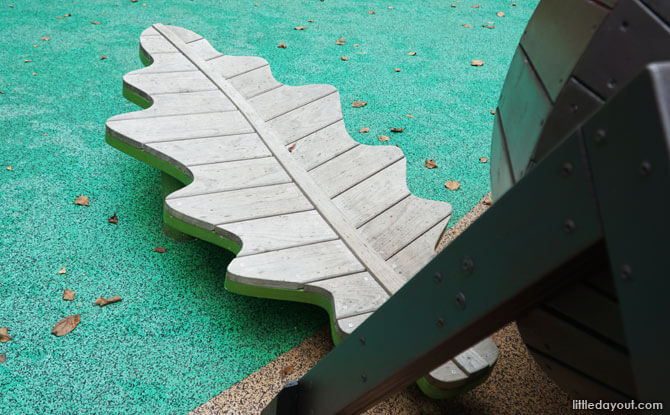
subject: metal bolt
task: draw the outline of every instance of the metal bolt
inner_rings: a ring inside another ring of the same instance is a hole
[[[363,345],[367,344],[366,343],[366,341],[364,337],[362,335],[360,338],[360,343]]]
[[[465,308],[466,304],[466,300],[465,295],[461,292],[459,292],[456,297],[456,301],[457,305],[461,308]]]
[[[627,264],[626,264],[622,266],[621,277],[624,281],[631,281],[632,279],[632,268]]]
[[[616,88],[617,84],[617,83],[616,79],[610,79],[607,84],[607,86],[609,89],[613,89]]]
[[[436,322],[437,327],[441,327],[440,328],[444,326],[444,318],[442,317],[440,317]]]
[[[367,380],[367,375],[365,374],[361,374],[361,378],[362,382],[366,382]]]
[[[563,227],[564,232],[568,233],[568,234],[573,232],[576,230],[576,226],[575,222],[571,219],[568,219],[564,222]]]
[[[602,144],[605,142],[606,138],[607,135],[605,130],[603,129],[598,129],[596,132],[594,137],[594,141],[598,144]]]
[[[570,176],[572,174],[573,170],[574,169],[572,164],[570,162],[566,162],[562,165],[561,170],[561,175],[564,177]]]
[[[640,171],[643,176],[647,176],[651,173],[652,169],[651,163],[650,162],[645,160],[646,161],[642,161],[640,165]]]
[[[440,272],[436,272],[434,275],[434,279],[436,283],[440,283],[442,279],[441,273]]]
[[[468,257],[464,257],[462,261],[462,268],[465,272],[469,274],[472,273],[474,267],[474,263],[472,259]]]

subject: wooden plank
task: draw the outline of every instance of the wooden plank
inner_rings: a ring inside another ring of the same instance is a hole
[[[122,77],[125,85],[130,86],[147,94],[154,96],[157,94],[195,92],[216,90],[216,86],[199,71],[186,72],[182,71],[178,72],[162,73],[143,73],[144,69],[131,72]]]
[[[208,66],[214,71],[218,73],[225,78],[230,78],[253,70],[268,65],[268,62],[263,58],[252,56],[238,56],[222,55],[207,62]]]
[[[257,96],[249,100],[250,103],[263,120],[267,121],[278,116],[286,113],[324,97],[336,91],[332,85],[315,84],[313,85],[299,86],[297,87],[284,85],[268,92]]]
[[[341,120],[295,142],[288,144],[288,147],[295,144],[291,154],[299,166],[308,171],[314,168],[336,156],[345,152],[358,145],[348,134],[345,127],[344,122]]]
[[[216,90],[187,93],[163,94],[152,96],[153,105],[147,109],[139,111],[122,114],[114,117],[115,120],[138,119],[158,116],[179,115],[202,112],[204,108],[213,112],[223,112],[236,110],[234,104],[220,91]]]
[[[332,198],[403,158],[403,153],[399,148],[392,146],[376,146],[360,145],[326,162],[309,172],[316,183],[320,184],[322,189],[328,197]],[[324,148],[330,143],[323,143]]]
[[[405,159],[401,159],[393,164],[346,191],[333,199],[334,204],[341,210],[349,222],[357,228],[403,199],[410,194],[405,182]],[[384,189],[384,192],[379,192],[379,189]]]
[[[154,55],[162,53],[179,53],[179,50],[171,43],[165,38],[161,36],[145,36],[140,38],[140,48],[150,55]]]
[[[227,278],[237,282],[261,286],[292,289],[300,289],[307,283],[322,279],[364,271],[364,267],[341,240],[325,242],[236,258],[229,264]]]
[[[560,319],[540,309],[535,309],[516,321],[524,340],[527,344],[547,355],[593,378],[602,380],[612,388],[630,396],[636,396],[632,369],[627,355],[621,351]],[[578,345],[580,352],[576,354],[574,348]]]
[[[152,56],[152,63],[150,66],[146,67],[141,70],[141,74],[172,72],[185,72],[198,70],[186,57],[179,53],[166,53],[164,54],[157,54]]]
[[[246,98],[252,97],[281,86],[281,84],[275,80],[268,65],[253,70],[231,78],[229,80],[230,84]]]
[[[568,287],[553,298],[545,302],[548,307],[559,312],[564,315],[577,321],[592,330],[602,335],[612,341],[624,347],[626,346],[626,342],[618,304],[614,301],[582,283],[579,283],[572,286]]]
[[[210,60],[224,54],[218,52],[206,39],[202,38],[200,39],[189,43],[185,46],[193,53],[197,54],[201,57],[206,61]]]
[[[202,36],[194,32],[187,29],[176,26],[169,26],[169,30],[173,33],[177,35],[182,41],[186,43],[190,43],[203,38]]]
[[[370,316],[374,313],[366,313],[358,315],[341,319],[336,321],[336,328],[339,335],[343,338],[350,334],[361,324]]]
[[[142,31],[140,38],[147,37],[152,37],[158,36],[162,37],[162,36],[155,28],[151,27],[148,28]]]
[[[117,120],[113,117],[107,121],[107,125],[112,128],[114,136],[125,141],[140,143],[158,142],[227,135],[248,133],[253,132],[253,129],[239,112],[214,112],[212,113],[177,115],[144,119]]]
[[[395,270],[406,279],[410,279],[426,264],[436,255],[435,249],[438,242],[444,232],[449,221],[448,217],[415,240],[396,254],[391,257],[388,261]]]
[[[276,160],[272,156],[263,158],[244,160],[202,165],[189,167],[195,180],[187,186],[170,194],[166,199],[172,199],[235,190],[242,188],[257,187],[291,182],[290,178]]]
[[[307,292],[316,292],[328,297],[334,306],[334,318],[339,320],[348,317],[368,312],[373,312],[387,300],[389,296],[370,274],[366,272],[359,273],[323,280],[310,283],[303,289]]]
[[[451,206],[447,203],[423,199],[410,195],[399,203],[377,216],[359,229],[364,237],[368,240],[377,252],[385,259],[389,258],[451,215]]]
[[[291,143],[301,138],[311,134],[321,129],[342,119],[339,94],[333,93],[325,97],[282,115],[266,123],[267,126],[274,131],[283,144]]]
[[[145,145],[147,152],[173,164],[177,163],[189,166],[200,164],[217,163],[221,162],[270,156],[270,152],[256,133],[203,138],[163,142],[149,143]]]
[[[236,190],[225,192],[165,200],[165,209],[171,215],[181,220],[203,228],[207,230],[213,230],[215,226],[227,223],[304,211],[313,209],[313,207],[295,184],[290,183]],[[225,205],[225,209],[220,208]]]
[[[337,235],[322,217],[314,210],[304,212],[294,213],[265,218],[225,224],[216,227],[215,231],[227,238],[233,240],[242,246],[242,250],[238,253],[237,257],[294,247],[338,239]]]
[[[343,213],[327,198],[305,170],[301,168],[283,145],[292,140],[280,141],[276,131],[272,130],[262,119],[253,108],[235,88],[219,74],[213,71],[202,58],[186,50],[185,45],[162,25],[153,25],[157,30],[169,39],[210,79],[233,101],[248,120],[273,154],[298,186],[351,250],[387,292],[392,293],[398,290],[404,283],[403,278],[396,274],[390,266],[383,261],[345,218]],[[340,112],[338,95],[336,110]],[[304,110],[306,106],[289,114]],[[323,124],[320,128],[335,121]],[[323,99],[315,102],[322,104]],[[315,128],[306,135],[319,129]],[[333,112],[325,109],[322,112]],[[302,115],[310,116],[310,112]],[[285,115],[272,121],[277,121]]]
[[[498,357],[499,353],[497,348],[491,339],[487,337],[470,348],[454,357],[454,359],[449,361],[430,372],[427,378],[430,383],[439,388],[452,388],[459,384],[464,384],[469,382],[474,377],[481,376],[486,371],[493,367]]]

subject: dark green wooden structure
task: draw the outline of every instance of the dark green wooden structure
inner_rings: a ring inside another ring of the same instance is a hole
[[[303,378],[286,386],[266,409],[266,414],[306,414],[357,413],[416,379],[510,321],[516,320],[526,344],[547,373],[573,397],[621,401],[630,399],[663,402],[670,394],[667,378],[670,362],[664,349],[668,343],[670,251],[670,79],[670,2],[663,0],[545,0],[540,3],[523,36],[514,57],[499,102],[492,141],[491,180],[494,205]],[[384,329],[389,320],[398,326],[393,332]]]

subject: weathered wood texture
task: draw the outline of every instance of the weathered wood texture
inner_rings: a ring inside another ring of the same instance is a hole
[[[124,76],[124,87],[154,103],[147,110],[116,116],[107,121],[107,133],[114,138],[188,172],[193,182],[166,197],[165,211],[181,221],[220,234],[243,247],[227,269],[227,279],[251,286],[279,288],[320,294],[331,301],[337,332],[346,337],[434,256],[436,244],[448,222],[452,208],[446,203],[421,199],[411,195],[406,185],[405,160],[401,150],[391,146],[369,146],[356,143],[344,129],[338,91],[330,85],[287,86],[275,81],[267,62],[261,58],[227,56],[218,52],[200,35],[174,26],[155,25],[140,35],[141,53],[153,64]],[[497,348],[487,339],[431,373],[429,380],[441,388],[454,388],[482,376],[497,360]]]

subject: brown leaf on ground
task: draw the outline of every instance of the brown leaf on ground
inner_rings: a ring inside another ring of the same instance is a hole
[[[478,8],[481,6],[477,4],[478,5],[473,5],[472,8]]]
[[[63,336],[71,332],[76,328],[80,321],[80,314],[68,316],[64,318],[55,325],[51,332],[54,335],[58,337]]]
[[[31,74],[34,76],[35,76],[38,74],[35,72]]]
[[[463,27],[467,28],[471,28],[473,27],[469,24],[462,24]]]
[[[0,94],[5,94],[5,92],[4,91],[0,91]]]
[[[8,166],[7,165],[6,170],[11,171],[13,170],[12,167],[13,166]]]
[[[122,300],[120,296],[114,296],[110,298],[106,299],[101,296],[94,302],[93,306],[94,305],[98,305],[101,307],[105,306],[112,303],[118,302]]]
[[[288,147],[287,149],[290,153],[291,152],[296,148],[297,143],[294,143]]]
[[[357,44],[352,45],[355,47],[359,47],[361,45]]]
[[[67,14],[63,15],[66,17],[70,17],[73,15],[69,13]]]
[[[378,137],[378,140],[384,142],[389,141],[390,137],[383,135],[382,135]]]
[[[457,7],[456,6],[456,5],[452,3],[451,6],[453,8]]]
[[[254,3],[254,6],[257,7],[260,5],[258,3]],[[138,0],[134,0],[136,1]]]
[[[24,59],[24,63],[29,63],[34,61],[30,59]]]
[[[284,43],[280,43],[282,44],[278,44],[277,47],[280,48],[287,48],[287,45]]]
[[[100,60],[104,60],[108,58],[107,57],[106,55],[102,55],[100,58]]]
[[[348,61],[349,59],[348,57],[344,56],[342,56],[341,59],[343,61]]]
[[[85,206],[89,206],[89,203],[90,201],[88,197],[84,195],[80,195],[75,199],[74,203],[77,205]]]
[[[98,21],[92,21],[91,23],[95,25],[99,25],[102,24]]]
[[[409,52],[407,55],[410,56],[415,56],[417,53],[414,51]]]
[[[493,25],[482,25],[482,27],[490,29],[495,29],[495,26]]]
[[[426,159],[425,163],[425,167],[429,169],[433,169],[439,167],[433,159]]]
[[[351,105],[354,108],[359,108],[363,107],[367,105],[367,103],[366,101],[362,101],[356,100],[357,101],[353,101]]]
[[[488,159],[487,157],[480,157],[479,160],[482,163],[487,163]]]
[[[291,374],[294,370],[294,366],[292,365],[288,365],[280,370],[279,376],[282,378],[283,378]]]
[[[491,109],[493,110],[490,110],[491,115],[495,115],[496,114],[495,110]]]
[[[489,206],[493,204],[493,202],[491,198],[491,194],[490,193],[486,195],[482,201],[483,204]]]
[[[303,30],[307,29],[307,27],[301,26],[297,26],[293,28],[295,29],[293,30]]]
[[[59,275],[66,274],[67,270],[66,272],[66,268],[63,268],[61,269],[57,272]]]
[[[398,68],[394,68],[395,73],[396,72],[400,72],[402,70]]]
[[[337,39],[336,44],[337,45],[345,45],[346,43],[345,38],[343,37],[341,37]]]
[[[404,131],[404,128],[394,127],[396,128],[391,128],[390,131],[396,133],[400,133]]]
[[[371,14],[371,15],[376,13],[372,10],[371,10],[367,12],[369,13],[367,14]]]
[[[502,11],[498,12],[495,14],[499,17],[504,17],[505,15],[506,14]]]
[[[4,353],[0,354],[0,364],[1,364],[5,363],[6,359],[6,355],[7,354]]]
[[[114,213],[108,220],[109,223],[118,224],[119,221],[116,213]]]
[[[450,190],[455,191],[459,189],[460,188],[460,184],[458,181],[454,181],[450,180],[445,182],[445,187]]]
[[[0,327],[0,343],[5,343],[11,340],[13,340],[12,339],[8,332],[8,328],[6,327]]]
[[[136,3],[134,2],[138,2],[138,0],[131,0],[131,2]]]
[[[63,300],[68,301],[73,301],[75,297],[75,291],[70,290],[66,288],[64,291],[62,298]]]
[[[405,116],[409,118],[416,118],[414,116],[410,114],[406,114]]]
[[[472,60],[471,63],[472,66],[483,66],[484,62],[485,61],[479,60]]]
[[[155,247],[153,251],[156,252],[160,253],[164,253],[166,252],[166,248],[158,246],[159,247]]]
[[[359,130],[359,133],[367,133],[371,130],[367,127],[364,127]]]
[[[311,19],[307,21],[310,23],[313,23],[315,21]]]

